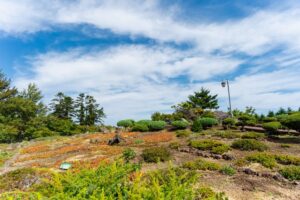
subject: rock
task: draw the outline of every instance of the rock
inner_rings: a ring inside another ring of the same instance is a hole
[[[267,178],[272,178],[273,176],[274,175],[266,172],[264,173],[262,173],[261,176]]]
[[[280,174],[275,174],[274,176],[273,174],[273,179],[279,181],[285,181],[285,178]]]
[[[292,184],[297,186],[300,185],[300,181],[293,181]]]
[[[212,156],[211,154],[212,158],[217,159],[222,159],[222,155],[216,154],[212,154]]]
[[[186,147],[181,147],[178,149],[181,153],[182,152],[190,153],[190,148]]]
[[[228,154],[223,154],[222,157],[224,160],[233,160],[236,158],[232,155]]]
[[[245,173],[249,175],[252,175],[259,176],[259,173],[254,171],[255,170],[253,170],[249,168],[246,168],[242,171]]]

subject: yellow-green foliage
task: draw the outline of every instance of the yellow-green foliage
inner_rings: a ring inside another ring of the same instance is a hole
[[[207,161],[202,159],[198,159],[194,161],[191,161],[184,163],[182,167],[185,168],[193,170],[208,170],[215,171],[220,169],[221,167],[218,163]]]
[[[245,151],[252,151],[254,150],[263,151],[268,149],[268,146],[265,144],[259,141],[252,139],[237,139],[239,140],[235,140],[232,144],[231,147],[237,149]]]
[[[141,155],[145,162],[157,162],[161,161],[163,162],[169,160],[171,157],[171,155],[168,149],[164,147],[152,147],[143,150],[142,155]]]
[[[264,133],[252,132],[248,132],[242,135],[243,140],[244,139],[262,139],[266,136],[265,135]]]
[[[241,134],[237,132],[227,131],[219,131],[213,134],[213,135],[218,137],[230,139],[239,138],[241,137]]]
[[[279,171],[281,175],[282,175],[286,178],[290,180],[300,180],[300,166],[295,166],[291,165],[293,166],[288,166],[283,168]]]
[[[236,172],[235,168],[234,168],[230,166],[223,166],[220,170],[221,173],[229,176],[233,176]]]
[[[200,150],[208,150],[212,152],[213,153],[222,154],[230,150],[230,147],[227,145],[221,142],[213,140],[207,139],[203,140],[192,140],[189,145]]]
[[[40,197],[31,199],[67,199],[82,200],[89,199],[96,200],[102,200],[127,199],[132,200],[143,199],[147,200],[158,199],[170,200],[177,199],[208,199],[201,197],[210,197],[209,199],[216,199],[221,194],[216,194],[212,191],[204,190],[199,191],[196,185],[198,178],[197,173],[192,171],[175,168],[171,166],[165,170],[154,171],[144,175],[140,171],[140,166],[135,164],[125,163],[121,161],[110,164],[103,164],[97,169],[88,169],[77,172],[57,173],[52,178],[41,183],[32,188],[30,193],[21,193],[17,192],[8,194],[5,194],[5,199],[16,199],[13,197],[17,194],[20,199],[25,199],[30,195]]]
[[[192,132],[188,130],[179,130],[175,132],[176,136],[179,137],[186,137],[190,136]]]
[[[4,162],[12,156],[12,153],[8,153],[10,152],[0,150],[0,168],[4,163]]]

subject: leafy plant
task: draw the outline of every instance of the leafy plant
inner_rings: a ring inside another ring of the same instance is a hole
[[[215,132],[213,135],[218,137],[230,139],[239,138],[241,137],[241,134],[237,132],[227,131],[217,131],[219,132]]]
[[[266,122],[268,123],[264,123],[263,126],[263,127],[267,132],[272,133],[276,133],[278,129],[280,129],[282,126],[280,122]]]
[[[300,180],[300,166],[288,166],[283,168],[279,171],[281,175],[288,179],[292,181],[293,180]]]
[[[237,121],[237,119],[231,117],[229,118],[225,118],[222,122],[223,126],[226,128],[236,125]]]
[[[268,149],[268,146],[263,143],[262,142],[251,139],[237,139],[239,140],[235,140],[232,144],[231,147],[237,149],[244,151],[252,151],[254,150],[263,151]]]
[[[185,168],[192,170],[205,170],[216,171],[220,169],[221,167],[218,163],[207,161],[202,159],[198,159],[194,161],[191,161],[184,163],[182,167]]]
[[[230,150],[230,147],[227,145],[221,142],[213,140],[207,139],[205,140],[194,140],[190,141],[190,146],[191,146],[200,150],[208,150],[212,152],[212,153],[221,154],[222,154]]]
[[[135,124],[132,128],[132,131],[136,131],[145,132],[149,131],[149,129],[147,125],[143,123],[138,123],[140,122],[136,123]]]
[[[128,162],[136,157],[136,155],[135,151],[130,148],[126,148],[123,152],[123,156],[122,157],[126,160],[124,161]]]
[[[261,139],[265,137],[265,134],[264,133],[252,132],[246,132],[248,133],[244,133],[242,136],[243,139]]]
[[[275,167],[276,165],[276,161],[273,155],[266,153],[255,153],[253,154],[252,154],[246,157],[246,159],[247,161],[259,163],[263,165],[264,167],[271,168],[271,169]]]
[[[151,121],[148,126],[150,131],[156,131],[163,130],[165,128],[166,124],[166,122],[164,121]]]
[[[117,126],[128,128],[128,127],[132,127],[134,124],[134,120],[130,119],[124,119],[126,120],[122,120],[117,122]]]
[[[300,131],[300,112],[296,112],[296,113],[289,115],[284,119],[282,123],[289,128],[292,129]]]
[[[204,118],[200,118],[198,119],[202,125],[203,129],[206,129],[213,126],[218,124],[218,121],[216,119],[212,118],[207,118],[208,117]]]
[[[141,155],[145,162],[158,162],[162,161],[163,162],[169,160],[171,157],[171,155],[168,149],[164,147],[153,147],[145,149],[144,149]]]
[[[176,120],[178,121],[173,121],[172,124],[173,127],[178,130],[179,129],[186,129],[189,125],[188,121],[180,120]]]
[[[230,146],[226,145],[227,144],[222,144],[222,145],[214,147],[211,149],[211,153],[219,154],[223,154],[227,152],[231,149]]]
[[[200,132],[204,129],[203,128],[201,121],[198,119],[197,119],[193,122],[191,130],[194,132]]]
[[[236,172],[236,171],[233,167],[229,166],[223,166],[220,170],[221,173],[227,175],[232,176],[237,173]]]
[[[186,137],[190,136],[192,132],[188,130],[179,130],[175,132],[176,136],[179,137]]]

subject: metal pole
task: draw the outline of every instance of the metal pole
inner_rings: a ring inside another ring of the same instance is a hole
[[[226,80],[228,92],[229,104],[229,111],[232,118],[233,116],[231,102],[230,88],[229,82],[230,81]]]

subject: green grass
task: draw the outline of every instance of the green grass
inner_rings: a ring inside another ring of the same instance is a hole
[[[232,148],[237,149],[244,151],[253,151],[255,150],[260,151],[264,151],[268,149],[268,146],[262,142],[252,139],[238,139],[233,142],[231,146]]]
[[[205,170],[216,171],[221,169],[221,165],[217,163],[208,161],[202,159],[198,159],[194,161],[191,161],[184,163],[182,167],[185,168],[192,170]]]

